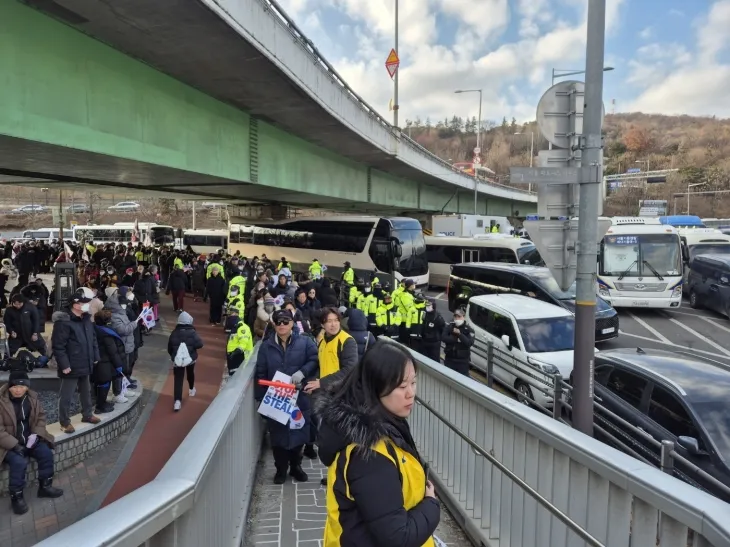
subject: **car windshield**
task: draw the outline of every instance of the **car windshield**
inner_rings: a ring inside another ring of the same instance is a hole
[[[709,254],[716,255],[726,255],[730,254],[730,242],[725,243],[721,243],[703,243],[689,246],[689,252],[690,260],[699,255],[705,255]]]
[[[541,353],[574,350],[574,337],[575,323],[573,317],[559,317],[557,318],[546,318],[518,320],[517,323],[522,337],[526,353]]]
[[[526,245],[517,249],[518,262],[521,264],[527,264],[535,266],[546,266],[540,254],[534,245]]]
[[[715,401],[691,404],[700,421],[707,431],[710,438],[718,452],[725,462],[730,464],[730,408],[724,400]]]
[[[562,290],[552,275],[548,274],[544,274],[542,275],[537,275],[533,276],[534,281],[546,292],[553,297],[559,300],[574,300],[576,297],[576,286],[575,281],[566,292]]]

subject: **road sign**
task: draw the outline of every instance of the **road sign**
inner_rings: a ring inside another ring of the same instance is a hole
[[[639,200],[639,217],[655,217],[667,215],[667,210],[668,202],[665,200]]]
[[[595,182],[596,174],[596,169],[588,167],[539,167],[535,168],[525,167],[510,167],[510,178],[511,182],[539,184],[545,183],[550,184],[578,184],[582,182]]]
[[[479,155],[475,155],[473,159],[473,163],[477,165],[480,165],[481,163],[481,159]]]
[[[629,168],[631,169],[627,169],[626,173],[629,174],[638,173],[642,172],[640,168]]]
[[[547,90],[540,100],[537,109],[537,121],[541,134],[554,146],[566,149],[571,148],[575,135],[582,135],[583,128],[584,83],[577,81],[564,81],[556,84]]]
[[[474,155],[479,155],[481,152],[481,148],[479,147],[475,147],[473,150]]]
[[[567,220],[527,220],[522,223],[549,270],[562,290],[568,291],[576,278],[577,264],[576,245],[578,238],[578,218]],[[610,219],[598,219],[598,243],[601,240],[611,225]]]
[[[393,78],[398,69],[400,63],[399,58],[395,49],[391,49],[390,53],[386,59],[385,66],[391,78]]]

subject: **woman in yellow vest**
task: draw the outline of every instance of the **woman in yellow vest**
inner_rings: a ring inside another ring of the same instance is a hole
[[[416,368],[410,354],[402,348],[391,343],[379,341],[365,355],[361,363],[347,375],[343,382],[334,384],[331,389],[323,389],[315,403],[316,411],[321,419],[318,444],[320,460],[328,467],[327,513],[323,547],[376,547],[394,545],[402,547],[434,547],[436,543],[433,536],[440,519],[440,506],[406,421],[415,403],[416,385]]]
[[[341,315],[338,310],[329,307],[322,310],[320,320],[323,327],[322,336],[318,341],[319,379],[311,381],[306,385],[304,391],[309,394],[322,392],[322,388],[326,388],[345,374],[339,372],[350,369],[357,365],[358,359],[357,341],[341,328]],[[310,427],[311,436],[310,441],[305,447],[304,455],[312,459],[318,457],[314,447],[317,437],[317,427]],[[326,480],[322,479],[322,485],[326,484]],[[311,421],[316,424],[317,420]]]

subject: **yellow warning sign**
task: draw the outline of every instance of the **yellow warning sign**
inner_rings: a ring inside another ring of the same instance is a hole
[[[395,50],[391,48],[391,50],[386,61],[386,65],[391,64],[398,64],[399,62],[399,58]]]

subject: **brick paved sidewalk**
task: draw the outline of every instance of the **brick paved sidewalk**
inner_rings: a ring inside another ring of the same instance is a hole
[[[326,475],[326,468],[317,460],[304,459],[302,466],[309,477],[309,482],[296,484],[290,476],[284,485],[273,485],[275,470],[271,449],[266,447],[258,466],[253,500],[250,507],[246,535],[243,543],[243,547],[322,547],[326,512],[325,487],[320,486],[320,480]],[[460,547],[471,547],[471,544],[442,504],[441,520],[435,534],[449,546]]]
[[[138,428],[149,414],[145,409],[156,402],[157,396],[169,373],[169,358],[166,352],[169,329],[164,318],[159,327],[146,337],[134,375],[143,388],[140,403],[140,418],[135,426],[82,462],[57,474],[54,480],[54,485],[64,489],[64,496],[54,500],[36,498],[37,484],[28,484],[24,493],[30,510],[24,515],[18,516],[13,514],[10,507],[10,500],[4,492],[0,500],[0,547],[19,547],[31,546],[98,509],[129,457],[129,453],[139,435]]]

